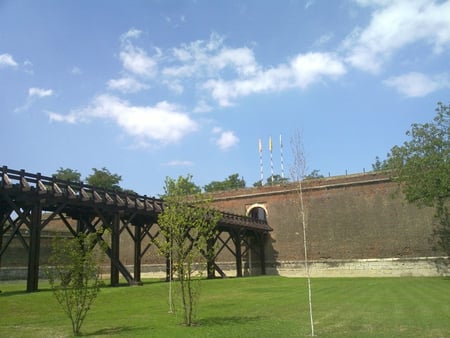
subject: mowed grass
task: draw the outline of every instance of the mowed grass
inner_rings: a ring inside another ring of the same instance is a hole
[[[168,314],[168,283],[147,279],[142,287],[104,287],[82,326],[82,335],[90,337],[302,337],[310,335],[306,280],[301,278],[285,278],[277,276],[264,276],[260,277],[207,280],[202,282],[201,299],[198,308],[198,325],[191,327],[181,326],[181,315]],[[312,280],[312,287],[315,334],[320,337],[450,337],[450,278],[332,278]],[[46,282],[40,282],[41,292],[25,293],[25,282],[1,282],[0,291],[0,337],[71,337],[71,324],[56,302]]]

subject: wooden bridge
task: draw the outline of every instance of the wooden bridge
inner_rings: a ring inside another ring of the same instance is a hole
[[[119,273],[123,276],[129,284],[141,284],[141,261],[151,245],[156,245],[155,240],[160,234],[157,218],[164,208],[163,200],[119,191],[107,190],[77,182],[73,182],[26,172],[22,170],[13,170],[3,165],[1,170],[0,195],[0,268],[2,257],[14,237],[21,242],[28,255],[27,292],[38,291],[41,231],[58,217],[74,237],[79,233],[97,233],[97,242],[101,243],[110,261],[110,281],[113,286],[119,284]],[[265,274],[265,259],[264,250],[265,238],[271,229],[266,221],[223,212],[222,217],[217,226],[218,233],[213,244],[217,246],[216,256],[208,260],[208,277],[214,277],[214,272],[218,272],[223,278],[225,274],[215,261],[220,252],[225,249],[229,250],[236,259],[236,277],[242,277],[242,257],[251,248],[256,252],[260,260],[262,274]],[[120,237],[123,232],[129,233],[134,245],[134,272],[130,272],[120,259]],[[107,242],[99,230],[103,228],[109,229],[110,238]],[[170,275],[168,257],[166,258],[166,273]],[[145,238],[150,239],[149,243],[142,245]],[[26,231],[30,236],[23,236]]]

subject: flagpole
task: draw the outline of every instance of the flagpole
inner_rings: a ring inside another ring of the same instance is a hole
[[[258,143],[259,148],[260,166],[260,173],[261,187],[263,184],[263,178],[264,180],[263,171],[263,167],[262,150],[262,143],[261,138],[259,138]]]
[[[282,136],[280,132],[280,140],[279,138],[280,144],[280,149],[281,165],[281,176],[283,180],[285,176],[284,175],[284,164],[283,153],[283,149]]]
[[[274,178],[273,161],[272,146],[272,138],[270,135],[269,139],[269,143],[270,157],[271,173],[271,183],[273,186]]]

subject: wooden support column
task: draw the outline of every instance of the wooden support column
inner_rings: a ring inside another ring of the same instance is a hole
[[[240,230],[238,230],[233,232],[235,247],[236,268],[236,277],[242,277],[242,256],[241,241],[241,237]]]
[[[214,279],[215,277],[214,254],[213,250],[214,248],[215,239],[209,239],[207,242],[207,253],[206,251],[207,257],[207,279]]]
[[[6,211],[2,209],[0,209],[0,267],[2,266],[1,262],[2,262],[3,243],[3,239],[6,226]]]
[[[29,247],[29,251],[27,279],[27,292],[33,292],[38,291],[39,271],[40,245],[41,223],[42,211],[40,203],[36,202],[31,211],[30,237]]]
[[[120,219],[119,214],[115,214],[112,218],[111,223],[111,252],[110,261],[111,259],[110,280],[111,286],[119,286],[119,270],[116,263],[119,261],[120,234]]]
[[[135,225],[134,246],[134,280],[137,284],[141,282],[141,248],[142,234],[142,230],[141,225]]]

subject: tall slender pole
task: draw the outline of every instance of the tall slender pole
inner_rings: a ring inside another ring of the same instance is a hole
[[[311,336],[315,336],[314,329],[313,311],[312,302],[311,271],[310,271],[308,259],[307,240],[307,220],[303,198],[303,192],[302,181],[305,175],[305,168],[306,168],[301,135],[299,131],[292,139],[291,142],[294,158],[294,164],[291,169],[291,173],[292,179],[298,183],[297,194],[298,192],[298,205],[297,216],[299,224],[302,227],[303,239],[304,263],[307,280],[309,312],[310,318]]]
[[[272,138],[270,135],[269,139],[269,143],[270,157],[271,173],[271,183],[273,186],[274,178],[274,174],[273,163],[272,144]]]
[[[173,312],[172,287],[172,253],[173,243],[172,226],[170,226],[170,239],[169,258],[169,309],[168,313],[171,314],[175,312]]]
[[[279,138],[280,146],[280,152],[281,168],[281,178],[283,179],[285,178],[284,171],[284,164],[283,153],[283,149],[282,136],[280,132],[280,140]]]
[[[260,177],[261,185],[263,185],[263,181],[264,177],[263,172],[263,166],[262,149],[262,142],[260,137],[259,140],[259,146],[258,150],[259,149],[260,167]]]

